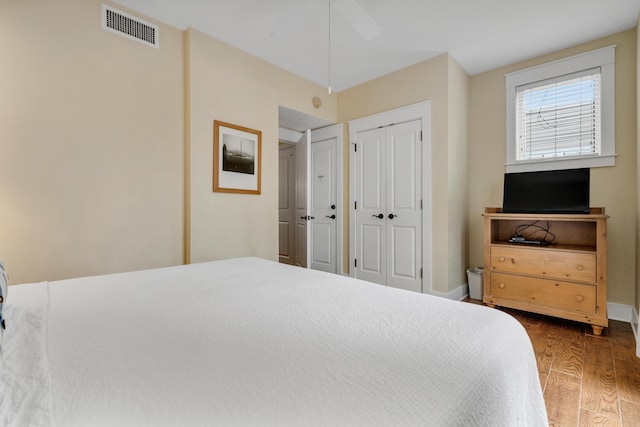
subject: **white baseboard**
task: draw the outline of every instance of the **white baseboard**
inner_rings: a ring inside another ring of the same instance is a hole
[[[634,335],[636,338],[636,354],[640,359],[640,329],[638,326],[639,316],[637,311],[635,307],[632,307],[632,319],[630,323],[634,333]]]
[[[634,309],[634,307],[622,304],[607,302],[607,315],[608,319],[620,321],[627,322],[631,323]]]
[[[609,320],[616,320],[630,323],[633,331],[633,334],[636,340],[636,354],[640,359],[640,332],[638,326],[638,313],[635,307],[626,305],[608,302],[607,305],[607,312]]]
[[[468,286],[466,283],[447,293],[435,292],[424,292],[429,294],[449,299],[462,301],[469,296]]]

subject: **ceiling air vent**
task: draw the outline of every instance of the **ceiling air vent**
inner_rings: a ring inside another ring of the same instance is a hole
[[[113,33],[117,34],[132,40],[157,48],[159,48],[159,28],[157,26],[107,5],[102,4],[102,28]]]

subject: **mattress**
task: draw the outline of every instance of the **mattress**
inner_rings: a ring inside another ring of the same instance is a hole
[[[383,426],[412,425],[447,426],[547,426],[547,419],[532,346],[522,326],[509,315],[493,309],[387,287],[331,274],[298,268],[256,258],[239,258],[230,260],[86,278],[12,286],[5,312],[7,327],[4,335],[2,372],[0,378],[0,424],[8,426],[161,426],[264,425]]]

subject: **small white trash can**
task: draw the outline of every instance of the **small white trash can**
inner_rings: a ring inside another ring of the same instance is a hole
[[[477,267],[471,267],[466,270],[467,271],[469,292],[469,296],[471,299],[482,300],[483,290],[483,268]]]

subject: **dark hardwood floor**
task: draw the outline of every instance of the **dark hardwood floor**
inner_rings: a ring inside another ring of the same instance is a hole
[[[594,336],[589,325],[510,309],[498,308],[512,315],[521,322],[528,333],[532,342],[537,361],[539,374],[549,419],[549,426],[640,426],[640,359],[635,355],[636,343],[629,323],[610,320],[610,326],[604,330],[602,336]],[[468,302],[481,304],[480,301],[467,299]]]

